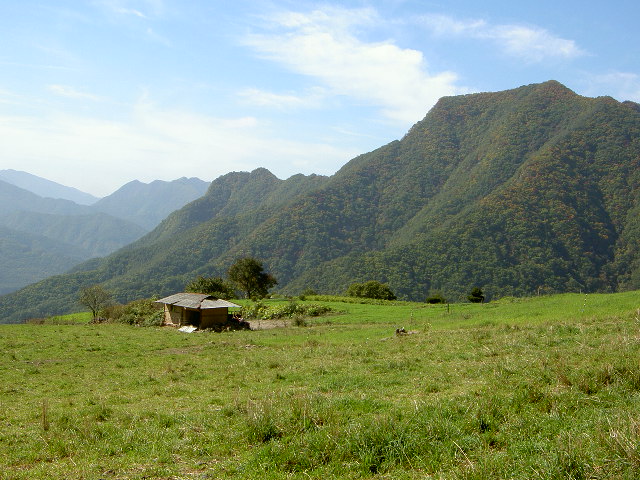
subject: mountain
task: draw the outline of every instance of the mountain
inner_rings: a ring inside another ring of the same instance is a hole
[[[28,173],[9,169],[0,171],[0,215],[16,211],[16,210],[69,215],[88,214],[100,212],[134,223],[148,231],[156,227],[167,215],[203,195],[206,191],[210,183],[196,178],[182,178],[171,181],[156,180],[148,184],[136,180],[129,182],[113,193],[100,199],[80,191]]]
[[[94,257],[107,255],[143,236],[147,231],[136,224],[100,212],[80,215],[60,215],[20,211],[0,217],[0,224],[17,231],[28,233],[38,232],[39,235],[57,241],[62,242],[77,249],[77,256],[84,260]]]
[[[66,271],[73,266],[89,257],[78,255],[78,250],[72,246],[40,236],[13,230],[0,225],[0,294],[8,293],[35,281]]]
[[[41,213],[45,213],[67,215],[77,215],[88,214],[92,212],[91,207],[87,206],[79,205],[69,200],[61,199],[44,198],[29,191],[4,181],[0,180],[0,215],[5,215],[17,211],[29,211]]]
[[[14,246],[19,243],[17,239],[22,235],[28,248],[20,250],[19,262],[13,260],[5,264],[4,279],[0,287],[0,293],[7,293],[52,275],[62,273],[81,262],[96,257],[107,255],[141,237],[160,222],[169,213],[203,194],[209,184],[201,180],[184,178],[171,182],[156,181],[148,185],[137,182],[131,182],[113,194],[90,206],[78,204],[70,200],[58,198],[46,198],[6,181],[0,180],[0,225],[7,228],[0,230],[0,242],[4,242],[6,261],[11,256],[9,245]],[[31,188],[39,185],[47,188],[48,194],[55,195],[53,187],[57,185],[62,190],[68,188],[23,172],[5,170],[1,172],[13,181],[21,181]],[[48,249],[53,258],[49,258]]]
[[[123,301],[153,294],[163,295],[181,289],[186,281],[199,274],[220,275],[241,255],[258,256],[279,281],[278,290],[292,295],[310,287],[325,293],[343,293],[350,283],[374,279],[387,282],[400,298],[423,299],[429,292],[440,291],[450,300],[464,299],[472,287],[480,286],[488,297],[567,291],[610,291],[640,288],[640,107],[632,102],[621,103],[609,97],[589,98],[580,96],[555,81],[504,91],[442,98],[403,138],[353,159],[330,178],[297,176],[281,181],[265,170],[231,173],[214,181],[204,196],[173,213],[148,235],[104,259],[84,263],[69,274],[52,278],[0,298],[0,316],[5,322],[72,309],[79,287],[101,282]]]
[[[78,290],[84,286],[119,278],[118,285],[108,286],[122,299],[153,295],[159,291],[171,291],[182,289],[191,271],[209,274],[208,264],[235,242],[269,219],[279,210],[285,208],[304,193],[314,190],[329,179],[315,175],[297,175],[282,181],[265,169],[258,169],[252,172],[235,172],[222,176],[213,182],[205,195],[168,216],[154,231],[106,258],[91,260],[74,268],[71,273],[49,278],[11,294],[0,297],[0,320],[11,322],[75,309]],[[23,303],[31,295],[35,295],[38,301]]]
[[[74,188],[65,186],[60,184],[34,175],[26,172],[9,169],[4,170],[0,170],[0,180],[11,184],[31,192],[41,197],[59,199],[64,199],[69,200],[81,205],[90,205],[96,202],[99,198]]]
[[[148,231],[135,224],[94,210],[90,206],[79,205],[69,200],[44,198],[7,182],[0,181],[0,227],[0,265],[2,269],[0,276],[0,292],[7,293],[55,274],[63,273],[79,263],[97,256],[104,256],[141,237]]]
[[[209,183],[197,178],[188,178],[184,177],[170,182],[157,180],[147,184],[135,180],[126,184],[115,192],[110,195],[99,200],[92,206],[97,210],[109,214],[115,217],[126,219],[148,230],[155,228],[167,215],[188,203],[202,196],[207,190]]]

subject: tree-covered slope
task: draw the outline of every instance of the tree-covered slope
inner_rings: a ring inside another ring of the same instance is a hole
[[[423,299],[431,290],[439,290],[452,300],[463,298],[474,285],[483,288],[489,297],[537,292],[613,290],[640,287],[639,217],[640,153],[640,113],[636,103],[581,97],[554,81],[504,91],[444,98],[400,140],[353,159],[331,178],[297,176],[282,182],[265,170],[229,174],[213,182],[206,195],[168,217],[154,232],[104,260],[84,265],[75,277],[65,275],[48,286],[102,281],[122,298],[169,293],[193,274],[221,274],[241,254],[258,256],[279,280],[278,290],[296,294],[309,286],[321,292],[343,292],[351,282],[373,279],[389,282],[393,291],[406,298]],[[24,293],[18,293],[10,298],[0,298],[0,315],[14,315]],[[30,297],[42,287],[30,286]]]
[[[433,132],[443,129],[437,117],[445,117],[449,139],[462,139],[440,169],[454,172],[443,177],[442,187],[407,224],[396,233],[384,250],[352,254],[306,272],[289,287],[295,290],[303,285],[339,289],[345,278],[380,278],[389,282],[400,293],[416,299],[431,290],[442,290],[452,299],[460,298],[471,286],[480,285],[492,295],[529,294],[539,291],[584,291],[638,288],[637,222],[640,155],[640,119],[637,109],[608,98],[588,99],[579,97],[555,82],[500,93],[443,99],[434,110],[405,137],[404,143],[430,143]],[[481,101],[490,98],[493,108],[482,108],[482,135],[468,135],[473,129],[474,100]],[[515,94],[520,98],[506,111],[498,108],[497,101]],[[459,135],[458,121],[466,131],[464,136]]]

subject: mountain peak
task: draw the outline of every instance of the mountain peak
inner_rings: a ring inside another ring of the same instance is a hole
[[[15,186],[31,192],[41,197],[48,198],[69,200],[81,205],[91,205],[100,199],[88,193],[79,190],[75,188],[66,186],[38,176],[22,171],[10,169],[0,170],[0,179]]]

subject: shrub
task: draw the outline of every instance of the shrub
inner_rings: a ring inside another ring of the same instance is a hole
[[[125,305],[116,305],[108,307],[102,311],[102,315],[111,321],[133,325],[142,326],[160,326],[163,322],[163,313],[162,308],[151,299],[143,299],[133,301]]]
[[[442,293],[438,292],[437,292],[430,294],[426,299],[426,303],[431,304],[442,304],[446,303],[446,300]]]
[[[361,284],[359,283],[354,283],[350,285],[347,291],[347,295],[353,297],[369,298],[387,300],[395,300],[396,298],[395,294],[393,293],[388,285],[375,280],[372,280]]]
[[[241,314],[243,318],[253,319],[268,320],[299,317],[313,317],[322,315],[332,311],[330,307],[317,304],[299,304],[293,301],[283,305],[268,306],[261,302],[256,302],[252,305],[243,307]]]
[[[309,296],[313,296],[317,295],[317,292],[314,290],[310,288],[306,288],[299,296],[299,298],[302,302],[303,301]]]
[[[472,303],[484,303],[485,297],[480,287],[474,287],[469,294],[467,298]]]

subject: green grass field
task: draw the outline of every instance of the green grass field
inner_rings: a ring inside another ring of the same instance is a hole
[[[313,299],[343,313],[306,320],[306,325],[255,331],[184,334],[168,328],[146,328],[112,324],[89,324],[87,315],[50,319],[39,324],[0,325],[0,479],[216,479],[221,478],[362,479],[640,479],[640,292],[607,295],[562,295],[500,301],[488,304],[430,305],[398,302],[375,305]],[[396,336],[398,326],[410,333]]]

